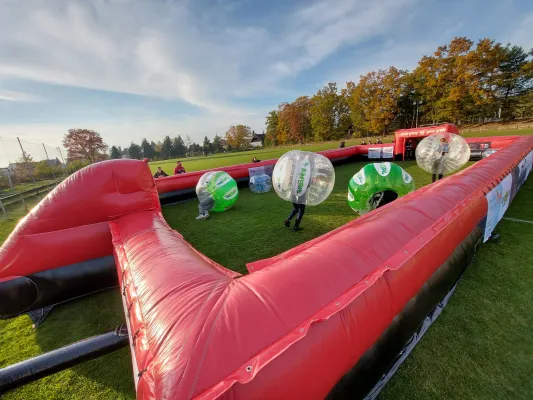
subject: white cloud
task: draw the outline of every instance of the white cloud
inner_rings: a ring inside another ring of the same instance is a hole
[[[239,2],[228,5],[221,4],[198,18],[190,9],[192,2],[171,2],[78,0],[16,1],[4,0],[0,23],[0,75],[88,88],[169,98],[178,98],[216,112],[229,111],[232,95],[245,96],[253,92],[273,91],[278,80],[315,66],[344,45],[351,45],[389,31],[400,14],[409,12],[409,6],[414,0],[353,1],[338,0],[333,7],[330,2],[315,2],[287,16],[278,16],[283,23],[282,28],[276,31],[260,26],[241,26],[232,22],[220,23],[215,16],[229,12],[239,6]]]
[[[39,96],[22,92],[17,91],[5,90],[0,88],[0,101],[21,102],[38,102],[43,101],[43,98]]]

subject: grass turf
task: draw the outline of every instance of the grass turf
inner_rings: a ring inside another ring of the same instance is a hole
[[[445,311],[386,388],[381,398],[388,399],[412,398],[416,399],[443,398],[533,398],[531,378],[533,345],[530,332],[533,322],[529,311],[533,303],[533,252],[526,250],[533,238],[533,225],[502,221],[498,227],[503,243],[483,246]],[[274,255],[337,227],[355,218],[346,201],[347,180],[364,164],[350,164],[336,168],[336,186],[330,198],[319,207],[309,208],[302,224],[305,230],[295,233],[284,227],[281,222],[291,208],[290,204],[279,200],[274,193],[256,195],[242,189],[235,209],[215,215],[208,221],[194,221],[197,210],[194,201],[164,208],[165,217],[172,227],[178,230],[198,249],[228,268],[243,272],[246,262]],[[31,330],[31,320],[26,316],[0,322],[0,368],[86,337],[108,331],[124,321],[119,291],[115,290],[88,297],[56,307],[45,323],[36,330]],[[134,390],[129,349],[125,348],[112,354],[64,371],[5,394],[5,399],[134,399]],[[533,179],[530,179],[510,207],[506,216],[533,220]],[[4,240],[24,213],[19,209],[8,222],[0,218],[0,242]],[[418,188],[430,182],[430,176],[420,171],[414,162],[401,165],[414,176]],[[236,154],[244,159],[225,157],[225,165],[249,161],[251,152]],[[276,149],[280,153],[267,158],[275,158],[288,149]],[[201,170],[212,166],[198,164]],[[505,132],[496,131],[493,135],[501,135]]]

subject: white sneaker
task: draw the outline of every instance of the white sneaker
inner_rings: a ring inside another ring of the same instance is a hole
[[[204,219],[204,215],[198,215],[195,219],[197,220],[201,220]]]
[[[210,215],[207,213],[203,216],[203,219],[208,219]]]

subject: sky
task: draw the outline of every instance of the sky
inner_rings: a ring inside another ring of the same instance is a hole
[[[0,0],[0,138],[7,142],[18,136],[23,140],[58,147],[69,128],[85,128],[97,130],[108,144],[126,146],[145,137],[156,142],[166,136],[188,135],[198,143],[206,136],[223,135],[231,124],[244,124],[259,132],[264,131],[265,116],[281,102],[290,101],[301,95],[312,95],[328,82],[335,81],[341,87],[348,81],[357,81],[361,74],[392,65],[411,70],[423,55],[427,55],[456,36],[466,36],[474,40],[485,37],[533,48],[533,2],[529,0],[321,0],[226,0]]]

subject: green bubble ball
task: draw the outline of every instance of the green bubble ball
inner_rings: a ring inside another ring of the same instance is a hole
[[[214,201],[214,205],[211,211],[220,212],[227,210],[234,205],[238,198],[238,189],[236,181],[227,173],[223,171],[216,171],[214,172],[208,172],[201,177],[196,189],[197,194],[200,201],[206,197],[211,197]]]
[[[374,163],[366,165],[350,179],[348,190],[348,202],[351,208],[357,213],[361,215],[368,213],[378,207],[382,203],[383,197],[387,192],[388,198],[401,197],[415,190],[415,184],[413,178],[404,170],[396,164],[388,162],[383,163]]]

